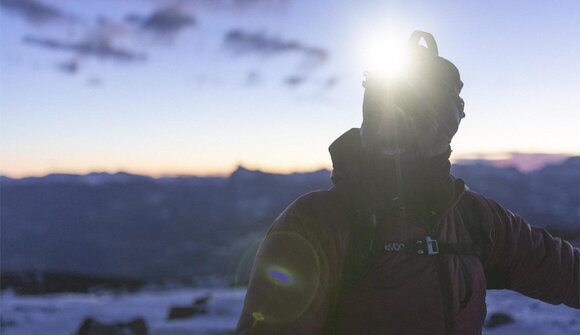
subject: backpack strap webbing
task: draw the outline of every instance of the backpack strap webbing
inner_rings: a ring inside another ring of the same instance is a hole
[[[326,335],[333,335],[338,333],[338,317],[337,312],[340,308],[342,298],[350,291],[357,288],[362,280],[365,278],[377,258],[380,254],[381,248],[377,247],[379,244],[375,241],[377,224],[380,219],[375,214],[363,209],[365,206],[360,205],[361,200],[357,199],[353,196],[350,188],[340,185],[336,185],[332,190],[336,193],[346,211],[348,217],[350,233],[349,243],[344,260],[342,274],[331,303],[331,309],[326,320],[321,334]]]
[[[379,241],[375,240],[377,225],[381,218],[377,218],[376,214],[368,210],[366,204],[360,204],[362,200],[354,198],[348,187],[341,187],[337,185],[333,190],[336,191],[346,210],[348,217],[350,231],[350,235],[348,247],[345,257],[340,285],[340,291],[348,290],[357,287],[360,282],[370,270],[382,247]]]
[[[491,228],[485,221],[482,214],[482,210],[480,205],[471,191],[465,191],[457,206],[461,217],[462,222],[469,234],[473,244],[479,249],[480,260],[483,262],[483,252],[486,246],[491,243]]]

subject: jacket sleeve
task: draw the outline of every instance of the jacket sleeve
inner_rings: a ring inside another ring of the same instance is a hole
[[[328,232],[320,231],[320,225],[310,211],[301,208],[299,199],[283,212],[273,223],[259,249],[254,262],[243,308],[235,334],[307,334],[311,335],[320,334],[331,304],[331,293],[337,282],[338,276],[336,266],[329,266],[328,248],[332,243]]]
[[[580,308],[579,278],[580,274],[580,250],[571,246],[568,242],[551,236],[546,230],[530,226],[525,220],[493,201],[486,199],[488,218],[491,229],[491,243],[486,252],[484,264],[489,288],[510,289],[531,297],[553,304],[563,304],[576,308]]]

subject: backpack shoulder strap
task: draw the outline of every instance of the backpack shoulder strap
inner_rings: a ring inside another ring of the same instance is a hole
[[[348,187],[337,187],[332,190],[338,193],[341,204],[346,210],[348,217],[350,233],[349,242],[344,261],[341,282],[341,290],[347,290],[356,287],[370,269],[374,261],[377,248],[375,237],[375,231],[377,227],[378,219],[374,213],[370,213],[357,203],[360,199],[357,200]]]
[[[337,194],[338,200],[347,213],[348,217],[350,233],[349,242],[343,264],[341,277],[331,303],[331,308],[321,334],[328,335],[337,333],[338,317],[337,312],[341,307],[342,298],[350,291],[355,290],[368,273],[376,259],[378,247],[375,242],[375,231],[377,227],[377,217],[362,209],[356,198],[348,187],[344,185],[337,185],[331,190]]]
[[[484,219],[481,206],[476,197],[471,191],[466,191],[457,205],[461,216],[462,221],[469,234],[473,244],[479,249],[480,260],[483,256],[483,251],[491,242],[491,229],[488,223]]]

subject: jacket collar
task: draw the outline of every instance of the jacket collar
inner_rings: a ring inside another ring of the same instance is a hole
[[[465,190],[465,186],[462,180],[456,179],[450,175],[449,151],[443,155],[427,159],[408,158],[403,156],[391,157],[370,156],[361,149],[360,128],[352,128],[335,140],[329,148],[333,164],[332,181],[334,185],[348,190],[352,195],[357,207],[367,210],[375,211],[382,209],[398,212],[404,215],[411,214],[442,213],[458,201]]]

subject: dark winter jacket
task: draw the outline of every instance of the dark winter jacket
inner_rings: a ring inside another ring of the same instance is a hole
[[[335,169],[333,173],[335,188],[306,194],[294,202],[279,216],[271,227],[256,257],[242,313],[235,334],[471,334],[480,334],[486,314],[485,296],[487,288],[509,289],[552,304],[564,304],[576,308],[580,307],[579,279],[580,250],[540,229],[532,227],[520,217],[480,194],[465,190],[462,181],[451,178],[448,187],[433,188],[429,201],[417,202],[408,201],[403,208],[381,207],[380,211],[373,210],[376,227],[371,240],[385,252],[373,253],[372,263],[356,285],[345,287],[343,270],[353,268],[346,265],[350,245],[353,241],[353,209],[339,190],[353,172],[349,162],[353,162],[358,130],[352,129],[330,147]],[[425,241],[426,237],[452,245],[475,245],[458,205],[470,198],[477,208],[483,229],[489,235],[479,254],[428,253],[392,252],[408,241]],[[392,185],[381,190],[389,197],[378,197],[378,203],[399,200],[386,189],[397,188]],[[412,188],[402,188],[408,199],[417,199]]]

